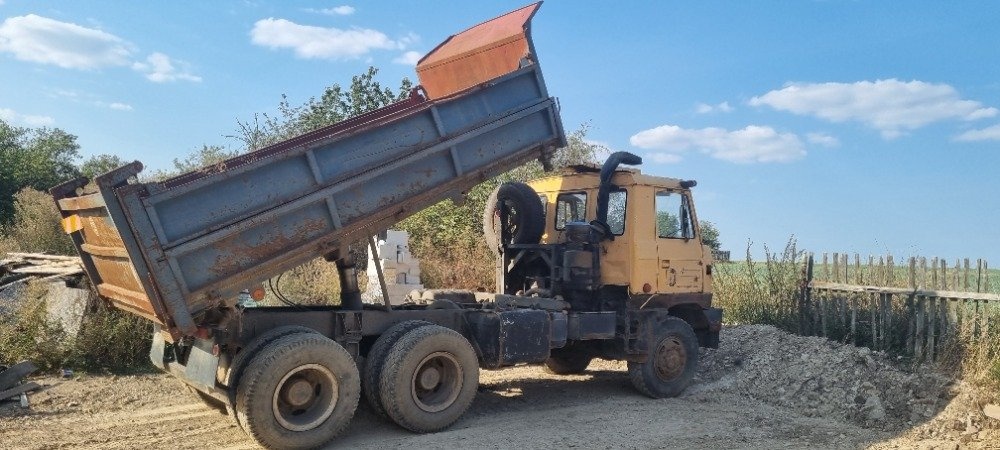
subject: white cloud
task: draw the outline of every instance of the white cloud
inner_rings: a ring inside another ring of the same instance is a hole
[[[997,108],[987,107],[976,101],[962,99],[951,85],[912,81],[906,82],[893,79],[849,83],[791,83],[779,90],[773,90],[761,96],[752,98],[749,103],[755,106],[766,105],[778,110],[786,111],[801,115],[811,115],[833,122],[857,121],[879,131],[884,138],[890,139],[935,122],[954,119],[973,120],[997,116]]]
[[[651,152],[646,154],[651,160],[657,163],[666,164],[675,164],[680,162],[683,160],[682,156],[675,153],[657,152]]]
[[[118,102],[114,102],[110,104],[109,103],[108,108],[115,110],[126,111],[132,111],[133,107],[130,105],[123,103]]]
[[[297,57],[308,59],[357,59],[375,49],[397,49],[400,45],[378,30],[355,28],[346,30],[296,24],[285,19],[268,18],[257,21],[251,32],[252,43],[272,49],[292,49]]]
[[[103,67],[128,65],[133,48],[131,44],[112,34],[100,30],[30,14],[25,16],[9,17],[0,26],[0,51],[11,53],[19,60],[54,65],[64,68],[83,69],[94,69]]]
[[[7,18],[0,26],[0,52],[8,52],[19,60],[52,65],[64,68],[90,70],[106,67],[130,65],[134,69],[145,74],[150,81],[159,82],[182,80],[198,82],[201,78],[190,73],[185,64],[171,59],[162,53],[154,53],[148,56],[145,62],[133,61],[134,45],[113,34],[97,29],[30,14],[30,15]],[[58,94],[74,98],[74,93],[63,92]]]
[[[411,66],[416,65],[419,60],[423,55],[419,52],[413,51],[408,51],[393,59],[393,62],[398,64],[411,65]]]
[[[818,145],[826,147],[835,147],[839,146],[840,142],[836,137],[823,133],[806,133],[806,139],[809,143]]]
[[[335,7],[319,9],[309,8],[306,9],[307,12],[317,13],[321,14],[330,15],[339,15],[344,16],[353,14],[357,10],[353,7],[348,5],[343,5]]]
[[[967,142],[993,140],[1000,141],[1000,124],[999,124],[981,129],[968,130],[956,136],[953,140]]]
[[[790,162],[804,157],[806,153],[803,143],[797,135],[790,133],[780,133],[770,127],[751,125],[739,130],[730,131],[722,128],[713,127],[698,129],[687,129],[672,125],[665,125],[638,132],[629,139],[633,146],[650,150],[660,150],[670,154],[678,154],[694,149],[717,159],[738,163],[773,162]],[[664,161],[669,161],[673,158],[660,155]]]
[[[202,81],[201,77],[191,74],[186,63],[172,59],[166,55],[158,52],[154,52],[147,57],[146,62],[137,62],[133,63],[132,68],[137,71],[145,74],[146,78],[151,81],[158,83],[171,82],[180,80],[185,81],[198,82]]]
[[[696,106],[696,112],[700,114],[705,114],[715,112],[720,112],[727,113],[732,111],[735,109],[726,101],[725,101],[716,105],[711,105],[704,103],[698,103]]]
[[[20,114],[13,110],[5,108],[0,108],[0,119],[15,124],[19,124],[31,127],[40,127],[53,125],[56,121],[52,118],[47,116]]]

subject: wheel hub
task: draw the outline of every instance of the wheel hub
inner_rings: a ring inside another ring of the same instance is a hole
[[[421,371],[419,379],[420,387],[426,390],[433,390],[441,381],[441,372],[435,367],[428,367]]]
[[[653,354],[657,377],[666,382],[672,381],[680,376],[683,372],[686,365],[687,358],[686,351],[680,339],[673,337],[669,337],[662,340],[658,346],[654,355]]]
[[[306,379],[297,379],[286,384],[284,391],[284,398],[290,405],[297,406],[301,406],[307,404],[314,396],[313,386]]]
[[[446,352],[436,352],[427,356],[418,364],[411,381],[411,387],[412,399],[419,408],[430,413],[443,411],[453,404],[460,394],[464,377],[464,373],[461,365],[453,354]]]
[[[332,414],[337,404],[339,389],[337,378],[327,367],[317,364],[307,364],[292,369],[280,380],[275,388],[272,403],[272,412],[277,422],[286,429],[293,431],[306,431],[318,427]]]

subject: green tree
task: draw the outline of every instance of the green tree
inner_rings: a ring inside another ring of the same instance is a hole
[[[718,251],[721,249],[721,243],[719,240],[719,231],[713,222],[707,221],[701,221],[700,223],[701,237],[703,244],[710,246],[713,250]]]
[[[365,73],[353,77],[349,88],[345,89],[336,83],[326,88],[320,98],[312,97],[301,105],[293,106],[285,94],[279,102],[277,115],[264,114],[256,115],[252,121],[237,121],[238,128],[235,135],[228,136],[241,142],[247,151],[254,151],[298,135],[309,132],[388,105],[407,97],[412,87],[412,82],[407,78],[403,78],[398,89],[394,91],[375,80],[378,69],[370,66]]]
[[[110,154],[98,154],[87,159],[80,165],[79,170],[82,175],[91,179],[97,176],[123,166],[128,163],[118,156]]]
[[[32,129],[12,126],[0,119],[0,224],[9,224],[14,218],[14,194],[26,188],[44,191],[60,183],[76,177],[80,174],[74,162],[79,158],[79,147],[75,136],[57,128],[40,128]]]
[[[482,243],[482,212],[491,193],[500,184],[507,181],[529,181],[547,175],[540,162],[534,160],[526,164],[476,186],[469,191],[462,202],[456,203],[446,200],[438,203],[402,221],[398,226],[409,232],[413,242],[425,242],[429,246],[439,247],[459,244],[468,246]],[[554,170],[578,164],[596,164],[598,158],[611,153],[606,146],[586,140],[590,127],[587,123],[567,136],[567,146],[556,151],[551,162]],[[415,246],[417,256],[420,257],[419,248]]]
[[[189,172],[213,165],[239,155],[239,152],[219,145],[203,145],[201,149],[193,151],[181,159],[173,158],[173,169],[169,170],[157,170],[149,177],[154,181],[161,181]]]

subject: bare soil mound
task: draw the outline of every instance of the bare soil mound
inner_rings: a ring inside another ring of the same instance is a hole
[[[822,417],[841,420],[867,428],[895,431],[923,423],[938,415],[947,406],[954,410],[975,410],[975,405],[956,404],[953,400],[962,390],[947,377],[922,366],[910,367],[884,353],[818,338],[793,335],[770,326],[745,325],[725,329],[719,350],[704,351],[699,372],[700,383],[689,390],[689,395],[712,392],[731,392],[757,399],[773,405],[794,410],[807,417]]]

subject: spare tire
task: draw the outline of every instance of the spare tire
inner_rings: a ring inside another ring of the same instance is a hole
[[[484,237],[491,250],[499,253],[502,244],[535,244],[539,242],[545,227],[543,206],[536,192],[527,184],[520,182],[505,182],[496,188],[490,196],[484,210],[483,221]],[[501,210],[506,214],[506,224],[501,224]],[[505,237],[506,242],[501,242],[501,236]]]

